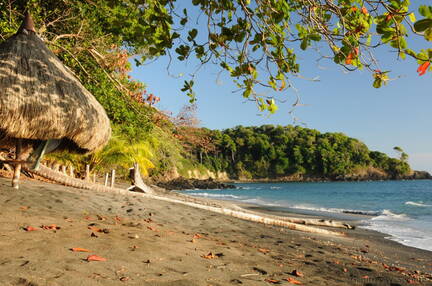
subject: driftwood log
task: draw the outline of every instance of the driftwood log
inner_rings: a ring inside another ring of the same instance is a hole
[[[267,225],[271,225],[283,227],[290,229],[304,232],[335,236],[345,236],[346,234],[342,232],[320,228],[310,225],[317,224],[323,226],[330,226],[321,221],[307,220],[301,220],[300,223],[291,222],[296,219],[280,218],[272,217],[267,215],[257,214],[243,210],[237,210],[221,207],[211,206],[188,201],[145,193],[134,193],[134,195],[138,195],[149,198],[188,206],[234,217]],[[109,187],[69,177],[54,171],[42,165],[39,170],[36,171],[24,165],[23,169],[29,172],[58,183],[68,186],[84,189],[130,195],[130,191],[124,189]],[[333,227],[350,228],[345,224],[332,224]]]

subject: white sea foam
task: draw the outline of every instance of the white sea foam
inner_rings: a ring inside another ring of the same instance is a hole
[[[391,210],[384,209],[380,215],[371,219],[372,220],[391,221],[406,221],[410,219],[406,214],[396,214],[390,211]]]
[[[389,235],[387,238],[398,242],[402,244],[414,247],[432,251],[432,231],[430,228],[431,223],[426,221],[420,221],[415,219],[411,219],[406,216],[402,220],[400,215],[396,215],[383,215],[373,219],[362,222],[365,224],[362,228],[374,230]]]
[[[408,205],[422,207],[432,207],[432,205],[428,204],[424,204],[422,201],[418,202],[408,201],[404,203],[406,204],[404,205]]]
[[[280,204],[263,200],[264,199],[256,198],[250,198],[242,200],[243,203],[247,203],[252,204],[266,206],[280,206]]]
[[[281,189],[281,187],[277,186],[271,186],[270,189]]]
[[[295,209],[299,209],[315,211],[322,212],[339,213],[352,214],[367,215],[371,215],[375,216],[380,214],[380,212],[373,211],[357,210],[348,209],[332,208],[328,208],[302,204],[299,204],[295,205],[289,205],[289,207]]]
[[[221,198],[238,199],[242,199],[242,197],[230,194],[224,194],[206,193],[188,193],[188,195],[203,197],[217,198]]]

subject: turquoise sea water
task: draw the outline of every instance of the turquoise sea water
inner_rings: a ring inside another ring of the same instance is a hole
[[[184,192],[188,195],[238,201],[245,203],[250,203],[290,211],[316,213],[328,216],[353,213],[361,213],[371,215],[360,220],[361,227],[379,231],[388,235],[388,238],[407,245],[432,251],[432,180],[418,180],[416,181],[388,181],[366,182],[331,182],[309,183],[259,183],[237,184],[238,189],[216,190],[189,190]]]

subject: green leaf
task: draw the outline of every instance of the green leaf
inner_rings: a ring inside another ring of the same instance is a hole
[[[411,22],[414,23],[416,22],[416,17],[414,13],[413,12],[408,15]]]
[[[374,88],[380,88],[382,85],[382,80],[379,78],[378,78],[374,80],[373,85]]]
[[[424,33],[424,38],[428,41],[432,41],[432,28],[428,28]]]
[[[414,23],[414,27],[417,32],[422,32],[426,30],[427,29],[432,28],[432,19],[423,19]]]

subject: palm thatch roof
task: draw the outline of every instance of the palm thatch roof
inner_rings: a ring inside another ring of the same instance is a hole
[[[35,32],[32,18],[28,14],[19,31],[12,37],[0,44],[0,147],[8,145],[16,139],[38,140],[61,139],[59,148],[82,153],[92,151],[106,144],[110,137],[111,131],[109,120],[104,109],[94,97],[45,45]]]

